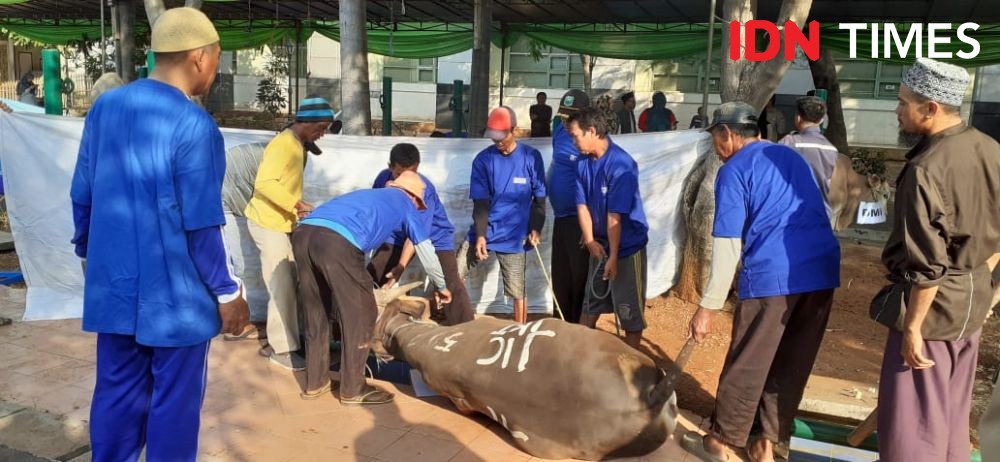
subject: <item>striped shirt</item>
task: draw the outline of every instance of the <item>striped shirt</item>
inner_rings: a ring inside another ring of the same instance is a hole
[[[805,129],[801,132],[794,132],[781,139],[779,143],[792,147],[805,159],[810,166],[823,197],[828,216],[832,215],[832,210],[829,201],[830,184],[838,158],[839,152],[823,135],[819,127],[814,126]]]

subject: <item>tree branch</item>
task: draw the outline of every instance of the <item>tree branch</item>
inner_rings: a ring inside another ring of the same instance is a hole
[[[148,22],[151,27],[165,10],[165,6],[163,0],[143,0],[144,5],[147,17]]]
[[[742,94],[743,100],[752,105],[758,110],[762,110],[777,88],[790,65],[791,61],[786,60],[783,53],[779,52],[774,58],[768,61],[755,63],[750,73],[751,78],[743,81],[746,86],[746,93]],[[790,20],[801,29],[804,25],[812,4],[812,0],[783,0],[777,23],[780,27]],[[783,45],[786,32],[782,28],[780,37],[775,38]]]

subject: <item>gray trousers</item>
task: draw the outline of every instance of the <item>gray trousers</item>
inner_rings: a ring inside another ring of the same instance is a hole
[[[881,461],[925,462],[965,462],[971,460],[969,420],[981,330],[966,339],[955,341],[924,341],[923,355],[936,363],[930,369],[914,370],[906,365],[901,355],[903,334],[891,328],[885,348],[879,387],[878,420],[878,436]]]

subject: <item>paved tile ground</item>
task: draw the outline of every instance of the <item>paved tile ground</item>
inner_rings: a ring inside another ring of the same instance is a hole
[[[332,397],[307,402],[298,398],[302,373],[292,374],[256,354],[256,341],[226,342],[217,339],[211,346],[208,388],[204,404],[199,461],[217,461],[470,462],[499,461],[522,462],[539,460],[519,450],[502,427],[483,415],[460,415],[448,400],[440,397],[416,398],[411,387],[382,382],[376,383],[398,394],[393,404],[369,407],[343,407]],[[23,322],[0,328],[0,445],[45,458],[89,462],[87,427],[95,375],[94,368],[95,336],[81,331],[80,320]],[[700,430],[704,419],[683,410],[677,434],[654,453],[631,461],[696,462],[696,458],[686,453],[677,443],[683,431]],[[23,292],[0,288],[0,315],[19,319],[23,312]],[[810,447],[810,452],[795,454],[805,460],[826,460],[835,453]],[[842,460],[874,460],[865,458],[846,458]]]

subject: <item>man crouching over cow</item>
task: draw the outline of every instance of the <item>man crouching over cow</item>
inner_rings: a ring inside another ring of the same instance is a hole
[[[420,153],[417,147],[409,143],[398,143],[391,149],[388,167],[379,173],[373,184],[374,189],[385,188],[388,182],[396,178],[404,171],[409,171],[417,174],[425,185],[424,201],[427,208],[418,213],[428,231],[449,288],[454,300],[443,308],[445,318],[442,325],[452,325],[470,321],[475,317],[471,302],[463,280],[459,274],[454,246],[454,228],[431,180],[418,173],[420,162]],[[400,232],[396,232],[374,252],[368,267],[369,272],[378,285],[384,287],[392,287],[397,282],[414,255],[414,245]]]
[[[357,405],[389,403],[394,399],[393,394],[365,385],[364,368],[372,342],[377,313],[371,278],[365,266],[365,255],[383,244],[393,232],[400,231],[415,245],[416,253],[437,290],[442,303],[450,303],[451,297],[426,228],[417,211],[427,209],[424,202],[425,184],[416,173],[405,171],[381,189],[355,191],[329,201],[310,214],[293,233],[292,241],[299,277],[299,295],[305,315],[306,333],[306,388],[300,395],[303,399],[316,399],[331,391],[329,372],[330,321],[334,307],[342,335],[340,403]]]
[[[589,273],[580,323],[594,328],[601,313],[615,313],[626,334],[625,342],[638,350],[645,325],[643,311],[645,307],[646,263],[645,247],[648,240],[648,228],[639,191],[637,164],[631,156],[609,138],[606,124],[595,108],[586,108],[571,115],[568,120],[568,130],[577,148],[587,159],[579,162],[578,169],[576,200],[583,243],[591,255]]]
[[[710,331],[712,313],[722,308],[738,263],[742,263],[739,282],[739,303],[734,314],[731,344],[721,373],[711,425],[705,438],[691,432],[682,439],[683,447],[705,461],[727,461],[727,446],[744,447],[750,438],[747,451],[753,461],[774,461],[773,443],[789,439],[793,420],[825,331],[835,288],[839,286],[840,248],[828,222],[822,195],[806,161],[790,147],[759,140],[756,109],[743,102],[731,102],[719,106],[709,127],[717,153],[725,163],[718,172],[710,279],[705,295],[691,321],[689,334],[701,341]],[[752,437],[750,428],[759,429]]]

